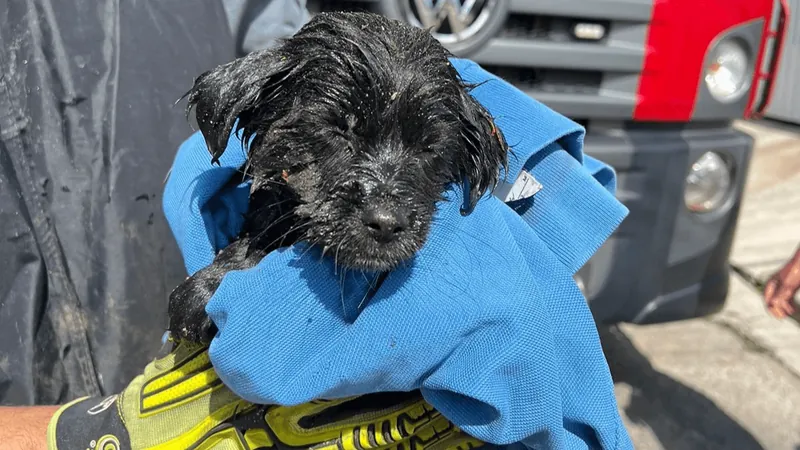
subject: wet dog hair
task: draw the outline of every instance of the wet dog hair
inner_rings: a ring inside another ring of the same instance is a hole
[[[247,148],[247,161],[241,172],[251,183],[250,206],[239,237],[217,255],[213,263],[189,278],[171,293],[169,309],[172,334],[181,339],[206,342],[215,331],[204,309],[226,272],[255,266],[269,251],[302,241],[343,268],[382,274],[411,259],[425,243],[437,204],[450,186],[461,186],[465,192],[464,209],[467,214],[487,191],[493,188],[507,159],[507,145],[489,113],[469,94],[473,87],[465,84],[449,60],[450,53],[427,31],[371,13],[323,13],[316,16],[297,33],[272,49],[257,51],[200,75],[188,95],[188,108],[195,108],[197,122],[215,162],[225,153],[230,135],[236,132]]]

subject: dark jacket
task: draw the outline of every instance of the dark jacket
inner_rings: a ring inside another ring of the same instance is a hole
[[[161,187],[178,145],[192,132],[181,107],[172,107],[198,74],[234,57],[235,47],[220,0],[98,0],[0,0],[0,161],[0,404],[55,404],[83,395],[100,395],[121,390],[156,353],[166,322],[167,295],[186,273],[161,209]]]

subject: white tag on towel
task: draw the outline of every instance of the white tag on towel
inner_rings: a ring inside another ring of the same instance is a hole
[[[533,175],[522,169],[516,181],[512,184],[504,182],[498,185],[493,194],[506,203],[532,197],[544,187]]]

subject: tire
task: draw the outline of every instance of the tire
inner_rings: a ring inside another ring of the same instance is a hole
[[[508,17],[509,0],[493,0],[492,9],[484,25],[472,35],[463,40],[452,43],[443,42],[443,45],[455,55],[459,57],[467,57],[476,52],[486,45],[492,37],[498,33]],[[400,20],[406,22],[411,22],[408,18],[413,17],[410,9],[410,3],[414,0],[378,0],[376,11],[390,18]]]

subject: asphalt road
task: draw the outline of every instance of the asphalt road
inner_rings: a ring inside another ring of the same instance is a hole
[[[734,275],[726,309],[712,317],[655,326],[625,326],[601,329],[601,336],[614,379],[619,406],[637,450],[695,450],[735,449],[800,450],[800,327],[793,320],[778,321],[769,317],[763,309],[759,292],[742,278]],[[800,135],[795,129],[762,123],[743,123],[740,127],[756,137],[757,142],[732,260],[741,269],[762,280],[789,257],[800,241],[800,219],[800,200]]]

